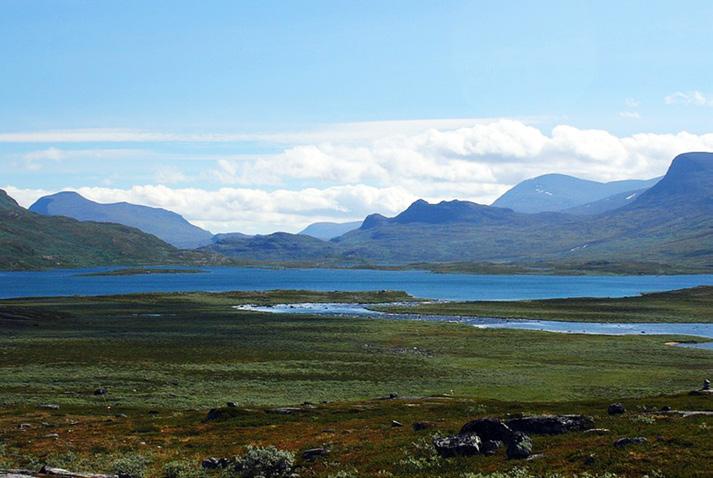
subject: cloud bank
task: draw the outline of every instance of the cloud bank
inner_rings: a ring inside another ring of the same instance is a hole
[[[351,133],[342,125],[331,132],[326,128],[318,134],[293,135],[294,143],[278,148],[279,152],[271,154],[226,155],[222,152],[201,155],[202,170],[199,176],[190,175],[181,170],[184,159],[155,171],[156,184],[119,188],[73,185],[66,186],[98,202],[126,201],[171,209],[193,222],[214,232],[239,231],[249,233],[265,233],[277,230],[296,231],[314,221],[331,220],[342,221],[360,219],[374,211],[393,216],[418,197],[432,201],[459,198],[488,204],[519,181],[542,174],[556,172],[602,181],[636,178],[650,178],[664,174],[673,157],[683,152],[700,150],[713,151],[713,134],[656,134],[646,133],[618,136],[604,130],[578,128],[570,125],[558,125],[546,131],[520,120],[500,119],[485,121],[419,122],[369,123],[356,127]],[[34,159],[71,160],[72,152],[52,146],[41,150]],[[8,188],[8,192],[26,205],[48,191]],[[103,150],[103,161],[114,161],[112,153]]]

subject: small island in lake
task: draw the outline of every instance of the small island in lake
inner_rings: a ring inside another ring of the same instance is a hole
[[[155,274],[189,274],[204,273],[208,271],[197,269],[176,269],[154,268],[124,268],[120,269],[79,274],[80,276],[87,277],[114,276],[152,275]]]

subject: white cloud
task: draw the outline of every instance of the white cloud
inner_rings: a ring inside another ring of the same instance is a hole
[[[282,189],[271,191],[242,188],[222,188],[214,191],[195,188],[172,188],[162,185],[145,185],[126,189],[99,187],[68,187],[61,190],[73,190],[94,201],[102,203],[127,202],[165,208],[179,213],[191,222],[214,232],[268,233],[278,230],[297,232],[312,222],[320,220],[337,221],[347,221],[361,219],[376,211],[390,215],[398,213],[418,198],[399,187],[377,188],[363,185],[330,187],[322,189],[312,188],[297,190]],[[5,190],[23,206],[28,207],[39,198],[53,192],[37,189],[24,189],[6,185]]]
[[[631,109],[638,108],[640,105],[640,101],[634,98],[626,98],[624,103],[626,107]]]
[[[164,185],[171,184],[175,184],[187,182],[189,178],[179,169],[174,167],[168,166],[163,166],[155,169],[155,180],[160,184]]]
[[[503,119],[473,122],[467,125],[445,123],[435,129],[431,123],[389,125],[380,135],[370,124],[354,135],[338,134],[333,138],[308,144],[290,144],[274,154],[226,155],[203,148],[195,161],[211,161],[205,166],[192,165],[190,179],[179,169],[154,170],[156,184],[121,189],[109,187],[79,188],[80,193],[100,202],[126,201],[162,207],[179,212],[192,221],[214,231],[269,232],[276,230],[296,231],[308,223],[319,220],[355,220],[373,212],[394,215],[418,197],[433,201],[456,198],[488,204],[519,181],[542,174],[556,172],[602,181],[655,177],[664,173],[675,155],[688,151],[713,151],[713,134],[637,134],[621,137],[604,130],[584,129],[562,124],[547,131],[522,121]],[[177,188],[170,185],[211,180],[216,190],[204,183],[202,188]],[[37,153],[38,157],[69,157],[69,151],[49,150]],[[28,202],[33,193],[15,189],[21,202]],[[171,164],[165,155],[160,164]],[[188,161],[191,155],[185,154],[180,161]],[[161,155],[153,150],[154,160]]]
[[[619,117],[627,119],[640,119],[641,117],[639,113],[635,111],[623,111],[618,113]]]
[[[700,106],[709,106],[713,107],[713,97],[705,95],[705,94],[697,90],[684,92],[678,91],[664,98],[665,103],[670,105],[677,104]]]

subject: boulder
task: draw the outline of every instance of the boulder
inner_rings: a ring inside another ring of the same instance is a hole
[[[235,402],[232,401],[228,402],[227,401],[226,406],[229,408],[237,408],[238,406],[239,405]]]
[[[539,416],[527,416],[511,419],[506,422],[507,426],[514,431],[532,434],[548,434],[550,435],[561,434],[573,431],[582,431],[594,427],[594,421],[592,417],[580,415],[541,415]]]
[[[508,442],[513,438],[513,430],[504,423],[499,418],[480,418],[467,423],[462,427],[459,433],[460,435],[474,434],[478,435],[483,440],[490,440]]]
[[[441,437],[433,440],[434,447],[439,455],[444,458],[459,456],[472,456],[480,453],[481,441],[477,435],[455,435],[453,436]]]
[[[623,404],[619,403],[613,403],[608,406],[608,414],[610,415],[614,415],[621,414],[625,413],[625,408]]]
[[[319,448],[314,448],[305,450],[302,454],[302,458],[307,461],[313,461],[318,458],[326,456],[330,452],[326,448],[322,447],[317,447]]]
[[[208,470],[224,469],[229,467],[231,463],[231,460],[227,458],[222,458],[210,457],[203,460],[201,464],[202,468]]]
[[[94,395],[98,396],[102,396],[107,394],[108,393],[108,389],[103,387],[101,387],[94,390]]]
[[[481,449],[481,453],[488,456],[496,454],[498,450],[503,446],[503,442],[498,440],[485,440],[482,444]]]
[[[647,442],[648,440],[644,437],[624,437],[626,438],[621,438],[615,441],[613,445],[617,448],[623,448],[632,445],[639,445]]]
[[[392,420],[391,422],[391,426],[394,427],[402,427],[403,425],[402,423],[396,420]]]
[[[528,435],[521,432],[515,432],[509,443],[506,451],[508,459],[524,459],[529,458],[532,454],[532,442]]]

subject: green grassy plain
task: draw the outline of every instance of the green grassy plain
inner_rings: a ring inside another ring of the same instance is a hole
[[[428,455],[430,434],[455,432],[469,417],[524,412],[591,413],[597,415],[597,425],[613,429],[606,437],[572,434],[554,438],[536,437],[535,446],[546,455],[525,465],[535,471],[611,471],[634,477],[655,470],[705,472],[713,455],[709,446],[711,417],[650,416],[649,411],[663,405],[692,409],[713,409],[713,399],[678,395],[698,386],[704,377],[713,375],[713,355],[709,351],[672,347],[664,344],[682,337],[568,335],[526,331],[483,330],[458,324],[267,314],[234,310],[232,305],[328,301],[381,303],[409,299],[404,293],[324,293],[301,291],[268,292],[151,294],[108,297],[73,297],[0,301],[0,466],[34,466],[42,462],[102,472],[116,456],[139,453],[152,459],[150,477],[159,476],[164,462],[181,457],[197,462],[204,457],[237,455],[246,444],[275,445],[295,452],[330,442],[331,458],[304,466],[301,476],[327,477],[339,471],[356,470],[356,476],[463,476],[464,472],[490,471],[524,465],[506,461],[504,456],[435,461]],[[650,437],[648,445],[625,451],[613,449],[611,441],[631,433]],[[207,410],[229,401],[238,402],[231,419],[204,423]],[[624,417],[606,417],[606,404],[622,398],[632,412]],[[289,415],[270,413],[271,406],[317,404]],[[435,422],[433,430],[413,432],[409,425],[418,419]],[[399,393],[399,400],[373,400],[393,392]],[[60,410],[39,409],[42,403],[60,404]],[[93,395],[99,386],[109,389],[106,395]],[[392,428],[391,419],[400,420],[405,427]],[[19,430],[20,423],[31,424],[31,429]]]
[[[639,296],[613,299],[607,298],[585,298],[518,301],[480,301],[437,303],[427,303],[404,307],[392,306],[379,308],[393,312],[510,318],[526,318],[552,320],[587,322],[647,322],[708,323],[713,322],[713,287],[702,286],[694,288],[667,292],[646,294]]]

